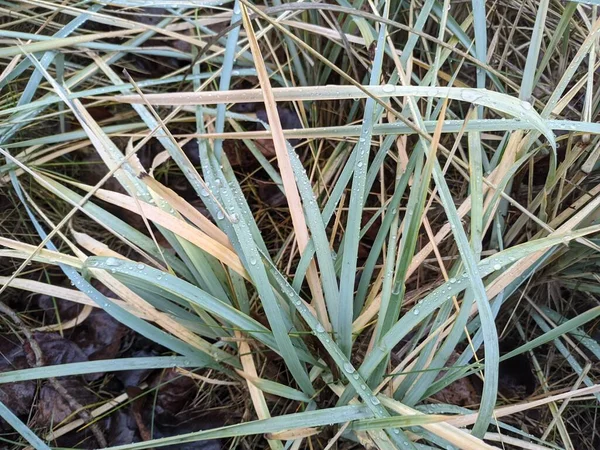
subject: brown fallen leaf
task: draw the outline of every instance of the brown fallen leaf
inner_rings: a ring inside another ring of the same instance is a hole
[[[116,357],[120,349],[122,340],[126,336],[128,329],[101,309],[94,309],[88,318],[81,324],[77,326],[69,337],[83,352],[90,360],[111,359]]]
[[[25,417],[29,414],[36,390],[36,383],[32,381],[0,384],[0,401],[14,413],[18,416]],[[0,356],[0,372],[4,372],[29,368],[25,355],[21,348],[13,344],[11,349],[7,349],[11,343],[3,339],[3,350]],[[2,419],[0,419],[0,430],[12,430],[12,428]]]
[[[431,398],[443,403],[460,406],[476,405],[479,402],[480,396],[469,377],[463,377],[449,385],[445,388],[434,394]],[[446,364],[446,367],[451,367],[457,360],[459,356],[458,352],[454,351]],[[436,379],[440,379],[443,375],[441,372]]]
[[[282,129],[293,129],[302,128],[302,123],[294,110],[283,107],[276,107],[281,121]],[[256,144],[265,157],[270,158],[274,157],[276,154],[274,145],[272,139],[257,139]],[[258,109],[256,113],[257,118],[264,122],[269,123],[265,109]],[[298,139],[290,139],[289,142],[294,148],[296,146],[302,141]],[[263,125],[258,125],[258,129],[264,129]]]
[[[183,411],[185,406],[193,399],[192,391],[196,386],[195,382],[191,378],[183,376],[174,369],[166,369],[160,375],[156,377],[151,387],[161,385],[157,393],[154,415],[156,421],[163,424],[175,424],[182,421],[176,416]]]
[[[35,421],[37,425],[43,427],[56,426],[68,417],[72,415],[73,411],[65,399],[48,383],[44,383],[40,391],[36,412]],[[92,392],[80,380],[73,378],[68,378],[58,381],[80,405],[84,406],[95,402],[96,398]]]

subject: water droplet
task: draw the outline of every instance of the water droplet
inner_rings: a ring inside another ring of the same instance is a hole
[[[109,257],[106,261],[106,265],[109,266],[120,266],[121,262],[116,259],[112,257]]]
[[[413,312],[414,315],[419,315],[420,312],[419,309],[414,309]]]
[[[456,278],[452,277],[453,278],[450,278],[449,282],[452,284],[456,283],[457,279],[456,281]]]
[[[366,385],[365,384],[361,384],[360,387],[360,389],[365,390],[366,389]]]
[[[209,193],[206,189],[202,188],[200,192],[200,195],[204,197],[208,196],[209,194]]]
[[[501,269],[502,267],[502,265],[500,264],[495,264],[493,267],[496,271]]]
[[[257,260],[254,256],[253,256],[251,256],[249,260],[249,263],[254,266],[255,264],[256,266]]]
[[[355,372],[355,369],[351,363],[345,363],[343,367],[344,367],[344,369],[347,373],[351,373]]]
[[[377,397],[373,396],[370,401],[374,405],[379,405],[381,403],[379,399]]]
[[[395,92],[395,88],[393,85],[389,84],[386,84],[382,86],[382,87],[383,92],[390,94]]]
[[[143,270],[145,266],[143,265],[145,264],[140,263],[138,264],[136,265],[138,266],[136,266],[138,270]]]
[[[323,333],[325,330],[323,326],[319,323],[316,327],[316,331],[319,333]]]
[[[521,105],[525,110],[531,110],[532,108],[532,104],[527,101],[523,101],[522,100]]]
[[[220,209],[217,213],[217,220],[221,220],[224,219],[224,215],[222,211]]]
[[[236,224],[239,222],[239,218],[237,214],[236,213],[232,213],[234,214],[231,214],[230,219],[231,223]]]

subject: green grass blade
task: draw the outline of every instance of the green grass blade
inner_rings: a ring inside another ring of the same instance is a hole
[[[117,371],[166,368],[173,367],[188,367],[191,363],[186,357],[166,356],[164,357],[150,357],[126,358],[80,362],[18,370],[11,371],[0,373],[0,384],[44,379],[52,377],[58,377],[80,375],[108,371],[112,372]]]
[[[352,346],[352,328],[354,297],[354,282],[356,274],[358,248],[361,219],[365,197],[365,188],[371,143],[371,134],[375,105],[374,99],[369,98],[366,103],[361,134],[357,148],[357,154],[350,200],[350,207],[346,224],[346,230],[344,241],[342,266],[340,278],[339,309],[339,318],[331,318],[333,324],[337,324],[338,337],[342,351],[349,357]],[[382,25],[379,31],[376,54],[371,71],[370,85],[375,85],[379,84],[382,63],[385,45],[386,27]]]
[[[328,425],[332,423],[342,423],[368,417],[372,414],[365,406],[346,406],[342,407],[284,415],[263,420],[259,420],[222,427],[217,429],[195,432],[172,437],[157,439],[133,444],[129,444],[107,448],[107,450],[126,450],[145,449],[151,447],[159,448],[164,446],[205,440],[257,434],[272,433],[299,428],[316,427]]]
[[[15,415],[4,405],[4,403],[0,402],[0,416],[33,446],[37,450],[50,450],[50,448],[34,433]]]

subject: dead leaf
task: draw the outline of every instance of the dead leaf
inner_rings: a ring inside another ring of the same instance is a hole
[[[480,397],[471,380],[467,377],[463,377],[433,395],[432,398],[441,402],[453,405],[461,406],[476,405],[479,401]],[[459,356],[458,352],[454,351],[446,364],[446,367],[450,367],[457,361]],[[435,380],[439,380],[446,372],[441,372]]]
[[[73,411],[67,402],[48,382],[41,387],[35,419],[37,425],[43,427],[55,426],[67,418],[72,415]],[[78,403],[84,406],[95,402],[96,398],[93,394],[80,380],[73,378],[68,378],[58,381]]]
[[[153,370],[154,369],[140,369],[138,370],[132,370],[116,372],[115,377],[122,383],[125,388],[134,386],[135,387],[141,385],[144,380],[149,377]],[[157,356],[158,352],[151,350],[143,349],[135,351],[131,354],[127,356],[133,358],[142,357],[150,357]]]
[[[109,416],[110,417],[107,436],[109,441],[109,445],[113,446],[129,444],[133,442],[139,442],[140,438],[137,429],[137,424],[132,414],[130,412],[128,408],[118,410]]]
[[[183,376],[173,369],[166,369],[161,374],[155,378],[153,386],[161,385],[157,392],[156,405],[154,413],[155,420],[162,424],[174,424],[181,423],[181,419],[176,416],[181,413],[186,405],[193,399],[194,395],[193,391],[197,385],[191,378]]]
[[[23,382],[0,384],[0,401],[15,414],[21,417],[25,417],[29,414],[35,393],[36,389],[36,383],[32,381]],[[15,370],[25,369],[29,367],[24,354],[21,348],[17,346],[13,346],[9,351],[4,350],[0,356],[0,372],[5,372]],[[0,419],[0,430],[9,429],[13,429],[2,419]]]
[[[121,342],[129,330],[101,309],[95,309],[83,323],[77,326],[71,335],[69,336],[72,341],[77,344],[89,360],[111,359],[116,357],[121,346]]]
[[[295,129],[302,128],[302,123],[295,111],[287,108],[278,106],[277,109],[281,123],[282,129]],[[265,157],[271,158],[276,155],[274,145],[272,139],[257,139],[256,144]],[[265,109],[258,109],[256,113],[257,118],[266,123],[269,123]],[[298,139],[290,139],[288,142],[294,147],[295,147],[302,141]],[[258,125],[258,129],[260,130],[264,129],[263,125]]]

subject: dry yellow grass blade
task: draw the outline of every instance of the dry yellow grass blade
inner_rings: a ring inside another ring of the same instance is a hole
[[[89,305],[85,305],[76,317],[67,321],[45,326],[39,327],[32,329],[35,331],[58,331],[67,330],[76,326],[84,322],[91,313],[93,309],[93,307]]]
[[[309,234],[299,193],[297,188],[284,134],[268,74],[245,4],[241,5],[243,23],[247,33],[248,42],[253,56],[270,127],[278,165],[292,221],[297,244],[301,254],[305,250],[309,240]],[[310,264],[307,271],[307,281],[313,297],[313,303],[320,321],[327,330],[331,329],[325,304],[322,288],[314,259]]]
[[[146,203],[138,202],[133,198],[123,194],[98,188],[94,195],[100,199],[119,207],[123,208],[134,213],[145,217],[155,223],[162,226],[181,237],[187,240],[213,256],[248,280],[248,275],[239,258],[234,252],[199,229],[168,213],[155,206]],[[91,187],[84,185],[78,184],[76,185],[87,191]]]
[[[247,379],[247,385],[254,408],[259,419],[267,419],[271,417],[264,394],[251,380],[252,378],[259,379],[258,375],[249,344],[244,340],[239,340],[239,349],[240,361],[244,370],[235,370],[238,374]],[[267,437],[269,445],[273,450],[280,450],[284,448],[281,442],[275,438],[269,438]],[[241,338],[242,336],[240,332],[236,331],[235,333],[236,337]]]
[[[98,417],[112,410],[128,400],[129,398],[128,394],[124,393],[107,402],[103,405],[91,411],[90,410],[90,415],[94,418]],[[52,431],[45,436],[46,441],[51,442],[68,433],[84,425],[86,423],[81,419],[76,419],[69,423]],[[138,387],[144,389],[148,386],[144,383]]]
[[[322,431],[317,428],[310,427],[308,428],[300,428],[292,430],[275,433],[268,433],[264,436],[268,439],[293,440],[301,438],[305,438],[313,436],[318,434]]]
[[[455,421],[462,419],[452,415],[452,418],[448,417],[448,422],[440,423],[425,424],[421,425],[426,430],[446,440],[457,447],[464,450],[497,450],[497,448],[486,443],[482,440],[473,436],[467,432],[460,429],[455,426]],[[399,402],[380,396],[380,400],[385,406],[401,415],[422,415],[424,414]]]
[[[483,439],[499,442],[503,444],[507,444],[527,450],[554,450],[554,448],[543,446],[529,442],[518,439],[510,436],[504,435],[497,433],[486,433]]]
[[[26,259],[35,254],[34,259],[39,259],[47,261],[53,264],[66,264],[75,268],[82,268],[83,265],[80,259],[57,252],[45,249],[38,249],[38,247],[9,239],[8,238],[0,237],[0,245],[7,247],[16,251],[4,250],[0,250],[0,256],[10,256],[22,259]]]
[[[24,55],[20,54],[16,54],[12,59],[5,67],[1,74],[0,75],[0,83],[8,76],[17,65],[22,57]]]
[[[206,234],[229,249],[233,251],[233,247],[227,235],[196,209],[171,189],[165,186],[150,176],[144,176],[140,178],[147,186],[162,197],[167,203],[195,225]]]
[[[93,307],[99,306],[81,291],[44,283],[37,281],[20,278],[16,278],[9,282],[8,286],[34,293],[42,294],[74,302],[80,304]],[[121,300],[116,298],[108,297],[110,301],[130,312],[134,312],[141,318],[152,322],[152,318],[135,310]],[[0,284],[4,285],[10,281],[8,277],[0,277]]]
[[[111,249],[106,245],[98,241],[85,233],[78,232],[73,229],[70,230],[74,238],[76,243],[92,254],[99,256],[110,256],[118,258],[124,258],[121,254]]]
[[[151,166],[149,169],[149,175],[154,178],[154,170],[167,161],[172,158],[171,157],[167,150],[162,150],[164,151],[159,152],[153,159]]]
[[[523,140],[523,130],[517,130],[511,134],[501,160],[497,168],[489,175],[488,179],[495,184],[499,184],[516,160],[519,149]],[[494,192],[489,192],[488,185],[482,185],[483,190],[482,194],[485,200],[483,210],[487,210],[490,206]],[[489,215],[490,219],[484,224],[483,234],[491,224],[495,215],[494,213],[500,202],[496,202],[496,205],[493,206],[493,212]],[[486,194],[488,198],[486,200]]]
[[[561,400],[584,396],[600,392],[600,385],[597,384],[592,386],[554,395],[538,400],[497,408],[494,412],[494,416],[496,419],[541,406],[553,402]],[[477,418],[477,413],[464,416],[456,418],[456,417],[448,421],[449,424],[459,427],[463,427],[474,424]]]
[[[221,380],[214,379],[204,376],[198,374],[182,368],[176,367],[175,371],[187,377],[195,379],[207,384],[213,385],[226,386],[236,386],[240,384],[239,382],[233,382]]]
[[[556,116],[560,116],[562,111],[573,101],[574,97],[578,95],[579,92],[583,87],[587,81],[587,75],[583,75],[562,98],[558,101],[551,114]]]

